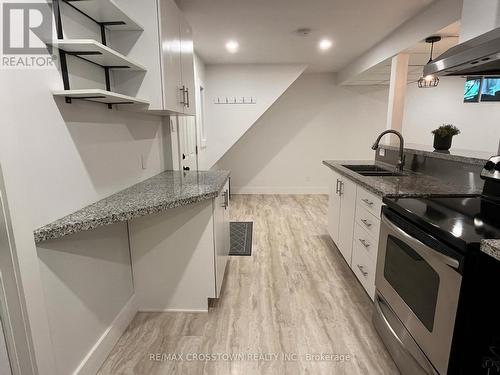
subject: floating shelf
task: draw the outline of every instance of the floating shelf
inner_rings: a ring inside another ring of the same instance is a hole
[[[146,100],[117,93],[100,89],[76,89],[74,90],[65,90],[57,91],[53,92],[53,95],[67,98],[84,100],[106,104],[110,105],[115,104],[132,104],[145,105],[149,106],[150,102]]]
[[[110,30],[122,30],[139,31],[144,29],[141,26],[127,15],[113,0],[63,0],[64,2],[80,11],[98,23]]]
[[[136,62],[103,44],[91,39],[60,39],[47,43],[63,51],[70,55],[74,55],[103,67],[108,67],[114,69],[128,69],[140,71],[146,71],[146,68],[142,65]]]

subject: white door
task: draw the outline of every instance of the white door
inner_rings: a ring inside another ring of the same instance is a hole
[[[1,325],[0,330],[0,374],[5,375],[29,375],[34,374],[33,361],[30,355],[32,350],[28,336],[29,328],[28,322],[25,319],[26,314],[22,303],[23,295],[22,288],[19,282],[19,273],[17,265],[16,252],[12,231],[1,170],[0,167],[0,321]]]
[[[197,151],[196,120],[194,116],[178,116],[178,124],[179,148],[180,162],[183,170],[188,171],[193,171],[198,170]]]
[[[352,251],[352,243],[355,219],[356,203],[356,193],[357,185],[348,179],[343,178],[341,182],[339,191],[341,198],[341,210],[339,224],[339,235],[337,245],[348,264],[351,265]]]
[[[339,226],[341,207],[341,198],[339,193],[339,189],[341,178],[337,173],[332,171],[331,174],[329,197],[328,210],[328,231],[333,241],[338,245],[339,233]]]

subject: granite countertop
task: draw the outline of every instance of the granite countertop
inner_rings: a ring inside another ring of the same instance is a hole
[[[47,240],[60,238],[67,235],[96,228],[102,226],[125,221],[135,218],[164,211],[168,209],[190,204],[209,199],[216,198],[231,174],[227,171],[196,171],[190,172],[166,171],[101,200],[40,228],[34,231],[35,242],[39,243]]]
[[[495,239],[497,240],[483,240],[481,243],[481,251],[482,251],[487,254],[498,260],[500,260],[500,239]]]
[[[411,197],[442,196],[451,194],[464,195],[480,195],[483,189],[474,188],[444,182],[434,177],[423,174],[411,172],[404,172],[404,176],[363,176],[358,173],[344,167],[342,165],[377,165],[387,169],[394,169],[394,166],[375,161],[362,161],[337,160],[333,161],[323,161],[323,164],[354,181],[366,189],[382,197],[388,196],[389,197]]]

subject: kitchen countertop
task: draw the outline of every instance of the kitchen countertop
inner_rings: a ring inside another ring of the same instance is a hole
[[[443,182],[436,178],[423,174],[404,171],[405,176],[363,176],[358,173],[343,167],[343,165],[377,165],[389,169],[394,169],[394,167],[377,161],[326,160],[322,163],[337,172],[349,178],[366,189],[382,197],[386,196],[391,197],[411,197],[442,196],[451,194],[462,195],[480,195],[483,189],[474,188]]]
[[[102,226],[125,221],[135,218],[164,211],[168,209],[190,204],[209,199],[216,198],[231,174],[227,171],[214,171],[182,172],[185,178],[181,178],[181,171],[166,171],[123,190],[77,211],[42,227],[34,231],[35,242],[39,243],[47,240],[60,238],[67,235],[96,228]]]
[[[475,190],[467,186],[462,186],[447,184],[433,177],[418,173],[405,172],[405,176],[391,177],[363,176],[342,166],[345,165],[377,165],[389,169],[395,167],[383,163],[371,161],[344,161],[337,160],[333,161],[323,161],[323,164],[354,181],[361,186],[370,191],[382,197],[386,196],[391,197],[416,197],[437,196],[453,194],[460,195],[480,195],[483,189]],[[481,243],[481,251],[500,261],[500,240],[483,240]]]
[[[481,249],[484,253],[488,254],[498,260],[500,260],[500,240],[496,239],[497,240],[483,240],[481,243]]]

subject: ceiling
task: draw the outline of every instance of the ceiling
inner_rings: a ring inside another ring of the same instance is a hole
[[[227,63],[297,63],[308,64],[308,71],[325,72],[337,71],[391,33],[395,28],[430,4],[434,0],[245,0],[176,0],[194,30],[195,49],[206,63],[212,64]],[[321,38],[330,38],[333,42],[333,47],[327,51],[319,51],[317,44]],[[237,53],[231,54],[226,51],[225,44],[230,39],[238,40],[240,48]],[[312,32],[307,38],[296,35],[293,31],[305,27],[311,28]]]
[[[422,41],[402,52],[409,53],[408,83],[415,83],[422,75],[424,65],[428,62],[430,55],[430,45]],[[355,77],[353,81],[346,83],[350,85],[388,85],[390,80],[391,66],[391,59],[388,59]],[[434,58],[438,56],[457,44],[460,30],[460,23],[456,22],[432,35],[441,35],[442,40],[434,44]]]

